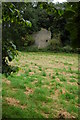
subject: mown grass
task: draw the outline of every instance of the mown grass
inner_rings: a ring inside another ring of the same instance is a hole
[[[15,73],[11,73],[6,79],[5,75],[1,76],[3,77],[3,89],[2,93],[3,97],[3,118],[57,118],[61,117],[58,115],[64,115],[65,118],[78,118],[78,83],[77,85],[78,79],[78,67],[77,69],[78,61],[77,62],[78,57],[77,54],[70,54],[64,53],[66,54],[60,53],[54,53],[36,52],[19,52],[19,54],[10,64],[13,66],[19,66],[19,71]]]

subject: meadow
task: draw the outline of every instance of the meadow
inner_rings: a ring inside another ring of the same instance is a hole
[[[2,93],[3,97],[3,118],[78,118],[78,106],[79,108],[78,99],[78,56],[77,54],[67,53],[59,53],[39,52],[18,52],[18,56],[11,62],[9,64],[13,66],[18,66],[19,68],[18,72],[13,73],[13,71],[7,78],[3,73],[2,77],[3,85],[2,83],[3,89]]]

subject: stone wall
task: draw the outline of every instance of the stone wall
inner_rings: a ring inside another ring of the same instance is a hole
[[[49,42],[49,41],[51,38],[51,32],[43,28],[41,28],[41,30],[34,34],[33,33],[33,37],[35,41],[35,45],[39,48],[44,48],[48,46]]]

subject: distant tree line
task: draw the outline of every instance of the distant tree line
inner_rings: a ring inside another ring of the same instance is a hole
[[[80,4],[76,3],[72,3],[56,4],[44,2],[33,3],[15,2],[3,2],[2,5],[2,54],[3,72],[5,72],[9,69],[8,65],[8,61],[12,61],[13,60],[15,55],[17,55],[17,50],[21,48],[22,47],[31,45],[35,42],[34,41],[31,35],[31,34],[40,30],[42,27],[47,29],[51,31],[51,39],[53,39],[55,34],[60,34],[61,42],[61,46],[63,47],[69,45],[75,48],[79,48],[80,46],[78,36],[79,38],[79,30],[80,24],[79,26],[80,20]],[[50,50],[52,50],[54,46],[54,42],[52,41],[50,48]],[[57,41],[57,39],[55,43],[57,45],[59,45]],[[7,67],[7,70],[6,69]]]

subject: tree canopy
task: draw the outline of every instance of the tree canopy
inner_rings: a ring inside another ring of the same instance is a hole
[[[25,44],[25,42],[27,46],[33,44],[34,42],[34,41],[31,36],[32,33],[39,31],[42,27],[47,29],[51,31],[51,38],[55,37],[54,36],[54,34],[60,34],[61,42],[63,47],[66,45],[70,45],[73,47],[79,48],[80,46],[78,37],[79,37],[79,27],[80,20],[79,22],[80,15],[80,11],[79,13],[80,8],[80,4],[76,3],[71,3],[55,4],[51,2],[36,2],[38,3],[32,2],[33,3],[29,2],[28,3],[22,2],[3,2],[2,5],[2,53],[3,71],[5,70],[5,66],[8,66],[8,61],[12,61],[13,60],[15,55],[17,55],[17,52],[18,48],[23,47]]]

